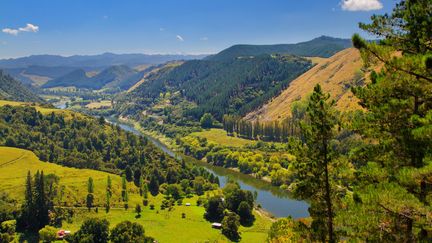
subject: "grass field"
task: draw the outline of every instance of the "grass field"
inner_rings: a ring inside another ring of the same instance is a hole
[[[111,201],[113,207],[107,215],[102,207],[97,214],[93,211],[89,212],[84,208],[77,208],[72,223],[65,222],[61,228],[76,231],[84,220],[92,217],[105,218],[110,221],[111,228],[121,221],[127,220],[138,222],[144,226],[147,235],[154,237],[160,242],[226,242],[227,240],[219,230],[212,229],[210,223],[204,220],[204,208],[196,206],[197,197],[183,199],[183,205],[189,202],[192,206],[174,206],[172,211],[159,209],[163,199],[163,195],[149,198],[149,205],[154,204],[156,209],[152,210],[148,207],[143,207],[142,217],[136,219],[134,211],[135,205],[143,203],[138,190],[133,184],[129,182],[129,210],[127,211],[121,208],[123,204],[120,199],[120,190],[121,180],[119,176],[93,170],[69,168],[46,162],[42,162],[30,151],[7,147],[0,147],[0,191],[8,193],[11,197],[22,201],[24,193],[24,184],[28,169],[33,173],[39,170],[43,170],[45,174],[54,173],[60,177],[60,186],[65,186],[65,191],[63,201],[69,205],[79,203],[85,206],[85,197],[87,193],[87,180],[91,176],[94,181],[96,205],[102,206],[104,201],[107,176],[111,175],[114,192]],[[242,242],[265,242],[271,223],[270,219],[255,212],[256,221],[252,227],[241,227]],[[186,213],[186,218],[181,217],[182,213]]]
[[[86,108],[91,109],[109,108],[112,106],[112,105],[110,100],[101,100],[103,101],[93,102],[91,103],[86,105]]]
[[[243,146],[255,143],[254,141],[236,137],[227,136],[226,132],[222,129],[208,129],[210,130],[205,130],[201,132],[195,132],[190,135],[206,138],[208,142],[211,142],[222,145],[234,147],[243,147]]]

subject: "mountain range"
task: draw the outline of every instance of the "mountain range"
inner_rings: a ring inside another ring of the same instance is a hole
[[[12,59],[0,59],[0,68],[4,69],[17,68],[26,68],[30,66],[59,67],[89,68],[94,69],[98,69],[105,68],[109,66],[120,65],[124,65],[132,67],[144,64],[159,64],[174,60],[183,60],[200,59],[206,56],[204,55],[159,55],[137,54],[123,54],[106,53],[98,55],[77,55],[65,57],[66,56],[52,55],[35,55]]]

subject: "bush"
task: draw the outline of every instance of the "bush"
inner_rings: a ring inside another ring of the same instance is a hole
[[[98,243],[104,243],[108,242],[109,234],[109,222],[105,219],[101,219],[94,218],[84,221],[79,230],[72,236],[71,237],[70,242],[77,243],[87,242]]]
[[[57,236],[57,229],[51,226],[48,225],[43,228],[39,230],[39,239],[43,242],[52,242],[56,240]]]
[[[8,235],[12,235],[15,234],[16,230],[16,220],[9,220],[1,223],[0,232],[10,234]]]
[[[125,221],[116,225],[112,230],[110,238],[111,242],[116,243],[126,243],[145,242],[144,229],[141,225],[137,223],[133,223],[129,221]]]
[[[236,241],[240,239],[240,236],[238,232],[238,229],[240,225],[239,218],[240,218],[237,214],[230,212],[232,213],[228,213],[224,218],[222,222],[222,233],[228,238],[233,241]]]

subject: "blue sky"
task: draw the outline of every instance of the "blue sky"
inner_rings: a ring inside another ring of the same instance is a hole
[[[0,58],[16,57],[37,54],[59,54],[63,55],[86,54],[97,54],[105,52],[124,53],[188,53],[193,54],[217,52],[234,44],[259,44],[292,43],[309,40],[322,35],[347,38],[359,31],[357,22],[367,22],[372,14],[389,12],[395,4],[395,0],[150,0],[0,0]]]

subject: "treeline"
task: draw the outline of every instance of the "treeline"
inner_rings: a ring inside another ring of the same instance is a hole
[[[228,136],[236,136],[247,139],[256,140],[270,141],[277,142],[286,142],[290,137],[294,137],[301,138],[302,136],[299,120],[298,119],[288,118],[281,121],[260,122],[259,120],[255,121],[247,121],[242,119],[241,117],[229,115],[225,115],[223,118],[223,127],[226,132]]]

